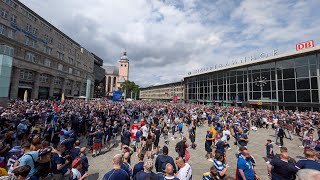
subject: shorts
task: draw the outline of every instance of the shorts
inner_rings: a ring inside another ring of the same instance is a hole
[[[159,140],[155,140],[154,142],[154,146],[157,147],[159,146]]]
[[[141,143],[140,142],[136,142],[135,146],[137,147],[135,148],[141,148]]]
[[[191,136],[189,137],[191,142],[194,143],[195,141],[195,137],[193,136]]]
[[[211,153],[212,152],[212,148],[211,147],[213,146],[206,144],[205,145],[205,149],[207,153]]]
[[[182,133],[182,128],[179,128],[179,133]]]
[[[95,142],[93,148],[95,150],[101,149],[102,147],[102,143],[100,142]]]

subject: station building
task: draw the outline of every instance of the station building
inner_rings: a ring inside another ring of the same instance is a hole
[[[223,67],[213,69],[208,71],[195,74],[190,74],[184,78],[185,90],[185,101],[188,102],[220,105],[245,106],[265,108],[277,110],[278,109],[304,110],[319,111],[320,83],[319,67],[320,65],[320,47],[313,47],[307,49],[268,57],[256,60],[252,60]]]

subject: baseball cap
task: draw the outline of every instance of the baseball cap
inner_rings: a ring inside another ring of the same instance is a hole
[[[9,150],[9,154],[10,153],[22,152],[21,147],[22,146],[15,146]]]
[[[81,158],[77,158],[73,160],[72,164],[72,168],[75,168],[81,164]]]

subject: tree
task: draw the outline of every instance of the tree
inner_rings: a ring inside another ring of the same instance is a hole
[[[137,85],[132,81],[127,80],[123,83],[122,83],[120,87],[121,91],[126,92],[126,96],[125,98],[131,97],[131,93],[134,93],[134,96],[137,96],[139,93],[139,87],[140,89],[139,85]]]

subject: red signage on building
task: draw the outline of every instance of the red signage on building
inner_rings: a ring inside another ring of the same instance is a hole
[[[303,42],[296,44],[296,51],[297,51],[309,48],[314,47],[314,41],[312,40],[308,40],[310,41]]]
[[[178,96],[174,96],[173,99],[173,103],[177,103],[178,101]]]

